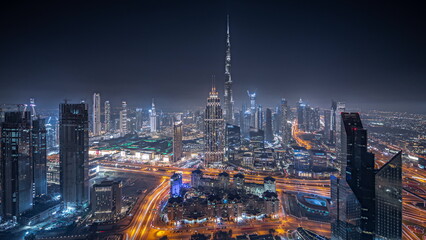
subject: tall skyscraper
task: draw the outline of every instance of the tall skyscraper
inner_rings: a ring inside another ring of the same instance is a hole
[[[326,142],[330,142],[331,128],[331,110],[327,109],[325,110],[324,111],[324,138]]]
[[[170,179],[170,196],[173,197],[181,197],[182,183],[182,175],[178,173],[174,173]]]
[[[269,108],[267,108],[265,112],[265,120],[266,118],[265,127],[265,140],[270,143],[273,142],[274,136],[273,137],[272,120],[272,110]]]
[[[88,108],[85,103],[75,104],[64,103],[60,105],[60,125],[59,129],[60,145],[59,153],[60,161],[60,181],[62,197],[65,207],[81,206],[89,201],[89,197],[88,150],[89,145],[88,128]]]
[[[104,129],[106,133],[110,132],[111,128],[111,108],[110,103],[109,101],[105,101],[104,106],[105,109],[104,110],[105,115],[104,122]]]
[[[98,93],[94,93],[93,96],[93,109],[92,128],[92,132],[94,136],[96,136],[100,135],[101,131],[101,111],[100,98],[100,94]]]
[[[220,99],[216,90],[215,86],[212,86],[212,90],[210,91],[205,112],[205,116],[204,120],[205,126],[205,165],[209,165],[213,163],[222,162],[224,157],[223,136],[224,121],[220,104]]]
[[[91,210],[93,214],[94,219],[103,221],[110,220],[121,213],[122,205],[122,183],[118,181],[109,181],[105,180],[100,183],[94,184],[92,188],[91,195]]]
[[[126,101],[122,101],[122,110],[120,112],[119,124],[120,132],[122,136],[126,135],[128,132],[128,127],[127,110],[127,105]]]
[[[150,131],[153,133],[158,131],[158,118],[155,107],[154,99],[152,99],[152,106],[150,112]]]
[[[32,122],[33,127],[32,128],[32,147],[33,169],[33,174],[34,184],[35,196],[41,196],[47,194],[47,133],[45,125],[45,119],[36,118]]]
[[[306,129],[306,104],[300,99],[298,103],[297,110],[297,117],[298,129],[305,131]]]
[[[287,147],[290,143],[291,135],[291,129],[292,127],[290,121],[290,109],[288,105],[287,100],[283,98],[281,101],[281,106],[280,104],[281,112],[281,116],[280,121],[281,119],[281,125],[282,143],[283,147]]]
[[[335,122],[336,126],[334,128],[334,135],[335,143],[336,157],[336,161],[338,164],[337,168],[341,171],[345,171],[344,170],[339,167],[342,166],[341,162],[345,162],[345,153],[343,149],[342,148],[343,145],[341,141],[342,139],[342,131],[344,131],[342,120],[341,114],[346,111],[345,110],[345,103],[340,102],[336,102],[336,109],[334,113],[335,115]]]
[[[344,161],[340,161],[341,177],[331,177],[331,206],[332,228],[332,239],[401,239],[402,204],[401,197],[401,173],[400,156],[396,156],[390,161],[377,171],[374,169],[375,163],[373,154],[367,151],[367,131],[364,129],[358,113],[349,113],[343,112],[341,115],[341,148]],[[399,228],[399,229],[390,230],[390,228]]]
[[[225,127],[225,156],[226,160],[233,160],[236,152],[241,145],[241,132],[240,127],[230,124],[227,123]]]
[[[32,209],[33,197],[33,185],[32,142],[31,113],[28,111],[18,111],[14,112],[4,112],[4,120],[1,126],[1,164],[0,168],[1,172],[1,198],[2,216],[4,219],[17,220],[23,213]]]
[[[182,121],[177,121],[179,122],[175,122],[173,127],[174,131],[173,138],[173,161],[177,161],[181,159],[183,156],[183,145],[182,141],[183,135],[183,125]]]
[[[225,77],[224,98],[224,108],[223,112],[225,121],[227,123],[233,123],[234,121],[234,111],[233,107],[234,104],[232,92],[231,66],[231,48],[230,39],[229,18],[229,14],[227,17],[227,32],[226,47],[225,68]]]
[[[260,105],[256,107],[256,111],[254,115],[254,127],[258,129],[263,130],[263,113],[262,106]]]

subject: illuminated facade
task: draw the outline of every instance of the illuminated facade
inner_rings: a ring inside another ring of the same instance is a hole
[[[173,135],[173,160],[176,161],[180,160],[183,156],[183,145],[182,141],[183,135],[183,125],[182,121],[177,121],[179,122],[174,123],[173,130],[174,128]]]
[[[101,131],[101,111],[100,98],[100,94],[98,93],[94,93],[93,96],[93,107],[92,126],[92,133],[95,137],[96,136],[100,135]]]
[[[127,105],[126,101],[122,101],[122,110],[120,111],[119,126],[120,129],[119,130],[121,135],[123,136],[127,134],[128,132],[128,128],[127,111]]]
[[[226,48],[225,69],[225,77],[224,98],[224,108],[223,113],[225,122],[228,123],[233,123],[234,121],[234,103],[232,93],[232,89],[231,68],[231,51],[230,38],[229,21],[229,17],[228,15],[227,22],[227,31]]]
[[[280,120],[281,120],[281,128],[282,143],[283,147],[287,147],[290,143],[291,137],[291,132],[290,113],[290,109],[288,105],[287,100],[283,98],[281,101],[280,108],[281,116]]]
[[[64,203],[66,207],[73,206],[81,206],[89,201],[89,173],[88,166],[89,162],[88,153],[89,142],[88,129],[88,108],[85,103],[73,104],[64,103],[60,105],[60,128],[59,132],[60,140],[60,147],[59,151],[60,159],[60,181],[62,197]]]
[[[204,121],[205,125],[205,164],[209,165],[213,163],[219,163],[223,161],[224,157],[223,135],[224,125],[224,120],[222,114],[222,110],[220,104],[220,99],[217,92],[215,87],[213,86],[211,91],[207,100],[207,104],[205,112],[205,117]]]
[[[45,119],[38,118],[33,120],[32,125],[32,148],[33,168],[34,188],[35,192],[35,196],[41,196],[47,194],[47,133],[45,125]]]
[[[158,131],[158,118],[155,107],[154,99],[152,99],[152,106],[150,112],[150,131],[153,133]]]
[[[1,211],[3,219],[17,220],[23,213],[32,209],[33,197],[33,185],[32,148],[31,113],[28,111],[18,111],[14,112],[5,112],[4,117],[4,121],[1,125],[1,172]]]
[[[105,101],[104,107],[105,114],[104,125],[104,129],[106,133],[110,132],[111,128],[111,108],[110,103],[109,101]]]
[[[115,181],[103,181],[100,183],[94,184],[92,188],[91,197],[90,195],[91,201],[91,208],[93,215],[93,219],[100,221],[105,221],[110,220],[115,217],[121,213],[122,205],[122,186],[121,182]]]

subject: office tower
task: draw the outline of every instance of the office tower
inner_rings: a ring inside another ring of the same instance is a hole
[[[4,112],[4,120],[1,124],[1,168],[1,198],[2,216],[4,219],[17,220],[23,213],[32,209],[33,197],[33,185],[32,142],[31,113],[28,111]]]
[[[109,101],[105,101],[104,106],[105,110],[104,108],[105,113],[104,124],[105,128],[104,129],[106,133],[109,133],[111,130],[111,108],[110,103]]]
[[[336,154],[336,162],[338,163],[338,167],[337,167],[340,171],[344,171],[345,170],[339,167],[342,166],[341,162],[346,160],[345,157],[345,152],[342,148],[343,144],[341,143],[342,137],[343,126],[341,114],[346,111],[345,110],[345,103],[339,102],[337,102],[336,107],[335,116],[336,124],[334,134]]]
[[[60,180],[62,199],[66,207],[81,206],[87,203],[89,199],[88,152],[89,143],[88,130],[88,108],[85,103],[75,104],[64,103],[60,105],[60,125],[59,129],[60,145],[59,151],[60,161]]]
[[[255,123],[256,105],[256,92],[250,93],[247,89],[247,93],[249,97],[250,104],[250,108],[247,110],[249,111],[251,116],[250,117],[250,121],[249,128],[251,127],[255,127]]]
[[[231,66],[231,49],[230,40],[229,19],[229,14],[227,17],[227,30],[226,47],[225,68],[225,77],[224,98],[224,107],[223,111],[224,119],[226,123],[233,123],[234,121],[234,113],[233,106],[234,104],[232,92]]]
[[[203,172],[201,170],[197,169],[193,171],[192,170],[191,177],[191,187],[196,188],[198,188],[201,184],[201,180],[203,176]]]
[[[90,199],[91,199],[91,209],[94,219],[100,221],[105,221],[110,220],[115,217],[121,213],[122,203],[122,186],[121,182],[117,181],[103,181],[100,183],[94,184],[92,188]]]
[[[174,173],[170,179],[170,197],[181,197],[182,183],[182,175],[178,173]]]
[[[139,131],[142,129],[143,125],[143,117],[144,113],[142,108],[136,108],[136,112],[135,119],[136,120],[135,125],[136,130]]]
[[[402,239],[402,152],[400,152],[379,169],[377,171],[375,176],[376,216],[376,239]]]
[[[174,131],[173,138],[173,161],[177,161],[181,159],[183,156],[183,145],[182,141],[183,135],[183,125],[182,121],[177,121],[179,122],[175,122],[173,127]]]
[[[327,109],[325,110],[324,111],[324,138],[326,142],[328,142],[330,141],[331,129],[331,110]]]
[[[121,136],[123,136],[127,134],[128,132],[128,127],[127,110],[127,105],[126,101],[122,101],[122,108],[120,112],[119,124],[119,128]]]
[[[335,144],[335,139],[336,123],[336,117],[340,117],[338,116],[336,116],[337,104],[337,102],[333,100],[332,101],[331,105],[330,122],[330,141],[329,139],[330,144]],[[339,126],[340,128],[340,125]]]
[[[228,160],[234,160],[234,156],[237,150],[240,148],[241,144],[241,134],[240,127],[230,124],[227,123],[225,127],[225,158]]]
[[[261,105],[260,105],[256,107],[256,111],[254,117],[254,126],[255,128],[263,130],[263,111]]]
[[[33,174],[34,184],[35,196],[41,196],[47,194],[47,133],[45,125],[45,119],[36,118],[32,122],[33,127],[32,130],[32,147],[33,169]]]
[[[264,131],[256,128],[250,128],[249,136],[250,138],[250,145],[252,149],[256,149],[258,148],[263,149],[264,147]]]
[[[283,147],[287,147],[290,143],[291,135],[291,124],[290,113],[290,109],[288,105],[287,100],[283,98],[281,101],[280,110],[281,108],[281,125],[282,143]]]
[[[101,111],[100,98],[100,94],[98,93],[94,93],[93,96],[93,109],[92,128],[92,132],[94,136],[96,136],[100,135],[101,131]]]
[[[306,127],[305,120],[306,104],[304,103],[303,102],[301,98],[298,103],[297,110],[297,118],[298,126],[297,126],[299,130],[304,131],[305,131]]]
[[[272,143],[274,138],[273,134],[272,123],[272,113],[271,109],[267,108],[265,114],[266,115],[265,118],[266,122],[265,123],[265,140],[270,143]]]
[[[216,162],[222,162],[224,157],[223,138],[223,134],[224,122],[222,114],[222,110],[220,104],[220,99],[216,90],[215,86],[213,86],[211,91],[210,91],[205,112],[205,120],[204,118],[205,126],[205,164],[209,165]]]
[[[331,198],[332,204],[331,208],[332,224],[332,239],[374,239],[375,225],[376,218],[375,213],[375,184],[374,155],[367,151],[367,132],[363,127],[358,113],[346,113],[342,113],[340,122],[342,123],[341,130],[341,146],[345,161],[340,162],[342,171],[341,172],[341,178],[331,177]]]
[[[157,115],[155,107],[154,99],[152,99],[152,107],[150,111],[150,131],[153,133],[158,131],[158,125]]]

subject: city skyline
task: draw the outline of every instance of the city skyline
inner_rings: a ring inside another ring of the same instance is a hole
[[[168,106],[166,110],[184,110],[203,105],[194,103],[204,98],[202,92],[208,91],[211,73],[218,76],[218,89],[223,97],[224,63],[226,48],[226,17],[229,13],[231,35],[234,108],[239,108],[244,101],[246,89],[255,90],[264,106],[274,106],[278,99],[285,97],[291,104],[301,98],[321,107],[327,106],[331,98],[353,103],[354,108],[424,112],[421,107],[426,101],[422,92],[425,61],[421,56],[425,49],[420,43],[425,37],[424,31],[420,31],[424,17],[412,6],[393,4],[367,4],[361,2],[354,6],[349,3],[313,3],[309,5],[294,3],[282,3],[271,5],[249,2],[244,5],[239,2],[220,2],[209,4],[189,3],[164,8],[154,3],[140,3],[132,6],[105,4],[99,11],[90,3],[83,4],[81,9],[66,4],[30,6],[26,9],[11,5],[5,22],[1,26],[7,37],[2,38],[2,46],[8,46],[1,58],[0,76],[2,80],[11,82],[2,91],[1,102],[20,103],[33,96],[43,108],[54,108],[65,97],[75,102],[84,99],[88,102],[94,92],[99,92],[116,107],[124,99],[132,106],[148,105],[149,100],[154,97],[158,100],[158,105]],[[32,13],[32,7],[44,13],[42,18]],[[21,62],[21,69],[16,71],[15,61]],[[395,13],[399,24],[392,25]],[[149,17],[155,22],[150,25],[146,23]],[[80,13],[80,19],[73,18],[74,13]],[[55,46],[66,46],[59,51]],[[380,9],[381,15],[374,15]]]

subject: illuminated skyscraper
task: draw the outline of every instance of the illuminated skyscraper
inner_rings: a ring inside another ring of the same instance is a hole
[[[128,132],[128,127],[127,110],[127,105],[126,101],[122,101],[122,110],[120,112],[119,124],[120,132],[122,136],[126,135]]]
[[[265,120],[266,118],[265,127],[265,140],[270,143],[273,142],[274,136],[273,137],[272,120],[272,110],[268,108],[267,108],[265,112]]]
[[[326,109],[325,111],[324,109],[324,138],[326,142],[328,142],[330,141],[331,129],[331,110]]]
[[[105,113],[105,119],[104,123],[105,129],[104,129],[106,133],[110,132],[111,128],[111,108],[110,103],[109,101],[105,101],[104,109]]]
[[[183,145],[182,141],[183,135],[183,125],[182,121],[177,121],[179,122],[175,122],[173,127],[174,131],[173,138],[173,161],[177,161],[181,159],[183,156]]]
[[[342,148],[342,141],[341,143],[342,137],[342,131],[344,131],[342,120],[341,114],[346,111],[345,110],[345,103],[339,102],[337,102],[336,107],[336,109],[334,113],[335,115],[335,122],[336,124],[334,128],[334,134],[336,154],[336,161],[338,164],[337,168],[341,171],[345,171],[346,170],[340,168],[341,165],[342,167],[342,162],[345,162],[345,153]]]
[[[226,124],[225,129],[225,158],[228,160],[233,160],[235,154],[241,145],[241,134],[240,127],[230,124]]]
[[[100,135],[101,131],[101,111],[100,98],[100,94],[98,93],[94,93],[93,96],[93,107],[92,126],[92,132],[94,136],[96,136]]]
[[[47,194],[47,137],[47,133],[45,125],[45,119],[36,118],[32,122],[33,127],[32,130],[32,148],[33,168],[34,188],[35,192],[35,196],[39,196]]]
[[[258,129],[263,130],[263,113],[262,106],[260,105],[256,107],[256,111],[254,115],[254,127]]]
[[[227,17],[227,31],[226,48],[225,69],[225,77],[224,98],[224,112],[223,110],[224,118],[226,123],[233,123],[234,121],[234,111],[233,107],[234,104],[232,92],[231,66],[231,47],[230,40],[229,19],[229,14]]]
[[[31,113],[28,111],[4,112],[4,121],[1,125],[1,160],[1,164],[0,168],[1,174],[1,198],[2,216],[4,219],[17,220],[23,213],[32,209],[33,197],[33,185],[32,142]]]
[[[207,100],[207,104],[205,112],[205,117],[204,121],[205,125],[205,164],[208,165],[218,162],[222,162],[224,157],[223,135],[224,125],[224,121],[220,104],[220,99],[216,90],[215,86],[212,86],[212,89]]]
[[[291,128],[292,128],[290,116],[290,109],[286,100],[286,99],[283,98],[281,101],[281,106],[280,104],[281,112],[281,129],[282,139],[282,143],[284,147],[288,146],[290,144],[291,134]]]
[[[59,129],[60,145],[59,153],[60,159],[60,181],[62,197],[64,203],[66,207],[77,206],[81,206],[89,201],[89,196],[89,166],[88,149],[89,145],[88,128],[88,108],[85,103],[73,104],[64,103],[60,105],[60,125]]]
[[[174,173],[170,179],[170,196],[173,197],[181,197],[182,183],[182,175],[178,173]]]
[[[152,99],[152,107],[150,111],[150,131],[153,133],[158,131],[158,118],[155,107],[154,99]]]

